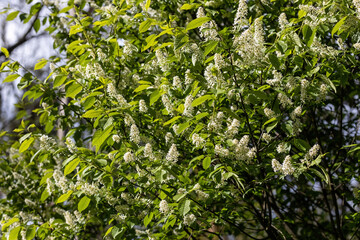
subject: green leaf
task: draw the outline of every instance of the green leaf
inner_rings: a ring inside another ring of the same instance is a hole
[[[113,130],[113,126],[110,126],[110,127],[103,131],[99,132],[99,130],[95,133],[93,139],[92,143],[95,147],[96,145],[96,151],[97,153],[103,143],[105,142],[110,135],[111,131]]]
[[[3,83],[10,82],[12,82],[17,79],[20,75],[18,74],[11,74],[13,75],[8,75],[3,81]]]
[[[11,219],[7,222],[4,224],[2,224],[2,226],[1,231],[5,232],[8,227],[12,224],[19,221],[19,218],[13,218]]]
[[[85,210],[88,206],[91,200],[91,199],[86,196],[85,196],[79,201],[78,206],[78,210],[80,213]]]
[[[42,177],[40,182],[40,186],[45,183],[46,183],[47,179],[52,177],[53,176],[53,172],[51,169],[51,171],[47,173]]]
[[[162,96],[162,92],[159,90],[155,90],[150,96],[150,106],[151,106]]]
[[[10,15],[9,13],[6,19],[6,21],[12,21],[13,20],[18,16],[19,12],[20,11],[13,11],[15,12],[11,12]]]
[[[141,33],[145,32],[149,29],[152,24],[153,20],[151,19],[146,19],[145,21],[140,24],[139,28],[139,32]]]
[[[174,117],[168,121],[163,124],[163,126],[165,126],[174,122],[178,119],[182,117],[180,116],[176,116]]]
[[[192,124],[191,123],[190,121],[188,122],[187,122],[180,124],[178,129],[177,130],[177,134],[180,134],[181,133]]]
[[[41,24],[39,19],[35,19],[37,20],[35,21],[33,26],[36,33],[37,32],[38,32],[40,28]]]
[[[21,153],[27,150],[34,141],[35,140],[32,136],[31,138],[27,139],[23,142],[22,143],[20,146],[19,151]]]
[[[336,88],[334,84],[329,78],[322,74],[318,74],[318,76],[320,76],[324,81],[330,85],[330,86],[334,91],[336,94]]]
[[[106,232],[104,236],[105,237],[109,234],[110,234],[112,230],[114,227],[115,226],[113,226],[109,228]]]
[[[47,199],[50,195],[47,189],[44,189],[44,190],[41,195],[40,201],[43,202]]]
[[[186,200],[182,202],[181,203],[179,209],[179,213],[184,216],[190,211],[190,206],[191,202],[190,200]]]
[[[147,226],[151,221],[154,215],[154,214],[152,211],[151,213],[145,216],[144,221],[144,226],[147,227]]]
[[[28,228],[26,232],[26,240],[30,240],[34,239],[36,234],[37,226],[33,225],[32,225],[29,227]]]
[[[75,97],[76,95],[81,92],[82,88],[82,86],[81,85],[77,83],[74,83],[72,84],[67,88],[66,93],[66,97],[76,98]]]
[[[311,147],[307,142],[301,139],[294,139],[293,143],[295,147],[302,151],[303,152],[307,152]]]
[[[211,18],[207,17],[199,17],[201,18],[197,18],[191,21],[186,27],[186,29],[187,31],[201,26],[205,23],[211,20]]]
[[[210,114],[208,112],[204,112],[202,113],[201,113],[195,116],[195,118],[197,121]]]
[[[208,55],[211,51],[215,49],[218,44],[218,41],[211,41],[207,46],[204,51],[204,57]]]
[[[90,110],[86,112],[82,115],[82,117],[87,118],[95,118],[101,115],[104,111],[102,110]]]
[[[274,54],[269,54],[269,59],[271,63],[275,68],[275,69],[279,69],[280,67],[280,63],[277,56]]]
[[[60,196],[56,202],[56,204],[61,203],[65,201],[70,197],[73,192],[74,191],[70,190],[68,192]]]
[[[273,117],[275,118],[272,118],[267,121],[263,124],[263,128],[264,127],[268,124],[277,120],[277,118]]]
[[[9,53],[7,49],[3,47],[1,47],[1,53],[2,51],[7,59],[9,57]]]
[[[55,88],[63,84],[67,78],[67,76],[58,76],[54,79],[53,88]]]
[[[332,38],[333,36],[340,28],[344,23],[346,19],[348,16],[343,17],[340,21],[339,19],[339,21],[334,27],[332,30],[331,34]]]
[[[17,240],[18,238],[19,233],[22,227],[23,226],[18,226],[14,228],[10,231],[10,233],[8,239],[9,240]]]
[[[211,99],[214,97],[211,95],[204,95],[194,100],[191,105],[194,107],[199,105],[206,101],[207,100]]]
[[[142,52],[153,46],[157,44],[157,41],[154,41],[157,39],[157,35],[153,34],[149,36],[144,40],[148,43],[142,48],[141,52],[142,50]]]
[[[141,85],[137,87],[134,91],[135,92],[139,92],[144,90],[148,88],[149,87],[151,86],[149,85]]]
[[[81,159],[77,158],[73,160],[65,166],[64,172],[64,176],[68,175],[69,174],[73,171],[74,171],[77,166],[80,162],[80,160]]]
[[[193,9],[198,8],[198,6],[201,4],[185,4],[179,9],[184,10],[189,10]]]
[[[43,68],[47,63],[48,61],[45,59],[41,59],[41,61],[40,59],[36,65],[35,64],[34,70],[38,70]]]
[[[151,0],[147,0],[145,6],[145,7],[146,12],[149,8],[151,3]]]
[[[205,170],[209,168],[211,164],[211,157],[208,157],[204,158],[202,163],[203,167]]]
[[[58,14],[65,13],[69,11],[69,10],[73,8],[73,6],[71,5],[69,6],[68,6],[64,8],[60,11],[59,12]]]

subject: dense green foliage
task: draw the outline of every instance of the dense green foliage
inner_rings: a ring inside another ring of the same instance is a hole
[[[2,84],[20,79],[18,87],[24,91],[22,108],[17,112],[21,123],[16,130],[1,133],[0,190],[5,196],[0,201],[1,232],[2,239],[170,239],[221,239],[231,236],[247,239],[352,239],[360,237],[358,207],[359,166],[358,162],[360,145],[358,136],[359,80],[358,54],[360,49],[360,1],[331,1],[206,0],[115,0],[111,3],[103,0],[54,2],[44,0],[37,3],[27,0],[32,6],[29,14],[7,9],[7,20],[18,18],[25,24],[44,6],[52,13],[33,24],[35,31],[44,28],[54,37],[54,47],[60,54],[50,59],[40,59],[33,69],[25,69],[2,49],[7,58],[0,70],[8,74]],[[47,78],[38,79],[33,72],[50,66],[51,72]],[[37,103],[38,108],[29,113],[25,105],[28,101]]]

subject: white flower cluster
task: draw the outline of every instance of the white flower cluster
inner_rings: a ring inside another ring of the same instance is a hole
[[[282,165],[275,159],[272,160],[272,167],[274,171],[275,172],[279,172],[285,175],[291,175],[293,174],[295,170],[291,163],[291,157],[288,155],[287,155]]]
[[[135,158],[133,153],[131,152],[126,152],[124,155],[124,160],[127,164],[128,163],[135,161]]]
[[[325,14],[324,8],[316,7],[315,7],[311,5],[299,5],[300,10],[302,10],[306,12],[306,16],[311,20],[305,19],[304,23],[312,28],[314,28],[316,27],[327,20],[327,18],[321,16]]]
[[[162,200],[161,202],[160,200],[159,207],[159,211],[164,214],[167,214],[168,213],[170,209],[166,200]]]
[[[195,132],[192,136],[192,143],[197,147],[195,148],[200,148],[204,146],[205,142],[205,140],[196,133]]]
[[[215,67],[219,70],[220,70],[228,65],[226,64],[228,63],[226,63],[221,55],[222,54],[217,53],[214,55]]]
[[[190,69],[187,69],[185,73],[185,85],[190,85],[192,83],[193,79],[193,77],[192,77]]]
[[[172,163],[174,163],[178,161],[178,158],[180,155],[175,144],[172,144],[166,156],[166,160]]]
[[[139,130],[135,124],[132,124],[130,128],[130,141],[135,142],[133,143],[139,144],[140,142],[140,134]]]
[[[167,54],[162,50],[161,49],[157,49],[159,50],[156,50],[155,54],[159,65],[161,70],[164,72],[166,72],[170,70],[170,66],[167,60],[168,58]]]
[[[217,117],[212,116],[207,126],[209,131],[219,132],[222,128],[222,122],[225,116],[223,112],[217,112],[219,113],[215,116]]]
[[[124,56],[132,56],[134,52],[137,52],[138,50],[136,46],[132,44],[128,41],[125,40],[124,43],[123,52]]]
[[[120,136],[116,134],[117,135],[113,135],[112,138],[112,140],[117,143],[119,143],[121,138],[120,137]]]
[[[216,86],[217,82],[217,78],[215,74],[213,74],[213,67],[214,67],[213,63],[210,63],[206,68],[204,72],[204,77],[206,80],[208,84],[209,88],[214,88]]]
[[[60,188],[63,193],[65,193],[69,190],[69,186],[66,179],[59,170],[55,170],[53,174],[54,182],[55,180],[55,185]]]
[[[353,44],[353,46],[356,50],[360,51],[360,43],[357,43]],[[360,2],[360,1],[359,0],[359,2]]]
[[[167,132],[165,136],[165,140],[166,144],[169,144],[173,142],[173,136],[171,132]]]
[[[199,27],[201,34],[201,36],[205,38],[206,41],[212,40],[214,41],[218,41],[220,40],[218,36],[216,23],[214,21],[210,21],[203,24],[203,25]],[[206,16],[203,8],[201,7],[200,7],[197,12],[197,18],[204,17]]]
[[[360,0],[353,0],[353,4],[355,7],[359,17],[360,15]]]
[[[189,95],[185,98],[184,109],[183,115],[187,117],[192,117],[193,115],[192,116],[193,111],[193,108],[191,104],[192,104],[193,98],[191,94]]]
[[[280,102],[280,103],[284,108],[288,106],[291,106],[293,103],[290,98],[285,95],[286,94],[280,93],[278,94],[278,98]]]
[[[39,137],[40,143],[40,148],[46,151],[51,151],[54,149],[52,149],[53,147],[56,143],[54,139],[46,135],[41,135],[40,139]]]
[[[163,104],[170,115],[171,113],[172,115],[173,110],[173,106],[169,99],[168,95],[167,94],[163,94],[162,96],[162,100]]]
[[[264,108],[264,112],[265,116],[269,118],[270,119],[276,117],[276,115],[274,111],[268,108]]]
[[[286,146],[286,143],[285,142],[281,142],[277,147],[277,152],[280,153],[286,153],[288,150]]]
[[[267,83],[272,86],[279,86],[281,83],[282,77],[283,77],[281,73],[275,70],[273,70],[273,73],[272,71],[274,77],[275,78],[266,80]]]
[[[248,12],[248,8],[247,5],[246,0],[239,0],[239,3],[237,11],[235,16],[234,23],[234,27],[235,25],[238,29],[238,30],[242,27],[248,24],[247,16]]]
[[[197,217],[193,214],[188,214],[184,216],[184,221],[183,219],[184,225],[190,225],[195,222],[196,218]]]
[[[75,153],[77,149],[77,148],[75,144],[74,140],[72,140],[69,136],[68,138],[67,136],[66,141],[65,143],[68,149],[71,153]]]
[[[245,65],[253,65],[257,64],[261,62],[265,55],[264,40],[264,35],[261,18],[257,18],[254,23],[251,27],[240,34],[235,36],[233,44],[238,53],[242,58]]]
[[[182,87],[182,82],[180,78],[181,77],[176,76],[174,77],[173,78],[173,82],[172,84],[175,89],[181,89]]]
[[[233,119],[233,121],[231,123],[228,127],[227,131],[225,133],[227,138],[231,139],[232,138],[237,134],[240,126],[240,122],[236,119]]]
[[[335,49],[331,46],[323,45],[317,37],[315,37],[311,46],[311,50],[315,52],[317,54],[324,58],[329,57],[333,57],[333,58],[337,56],[338,55],[340,51],[339,51]]]
[[[197,195],[197,196],[200,200],[204,200],[208,199],[209,195],[209,194],[206,193],[199,189],[201,188],[201,187],[199,183],[198,183],[194,185],[193,189]]]
[[[301,163],[306,164],[308,166],[310,166],[312,161],[313,160],[319,155],[320,147],[320,145],[316,144],[308,151],[308,154],[307,152],[302,160],[301,158]]]
[[[302,79],[301,82],[301,101],[304,102],[306,101],[307,97],[307,91],[306,91],[309,85],[309,83],[306,79]]]
[[[139,101],[139,112],[145,113],[149,110],[148,109],[144,100],[142,99],[140,100]]]
[[[291,114],[291,118],[294,120],[298,117],[300,117],[302,113],[302,108],[303,107],[299,106],[298,107],[297,106]]]
[[[148,142],[145,146],[144,151],[144,156],[147,157],[152,160],[153,158],[154,160],[154,156],[151,144],[149,143]]]
[[[287,27],[289,23],[288,21],[285,13],[281,13],[278,20],[279,20],[280,29],[283,30],[287,28],[285,27]]]
[[[238,160],[245,161],[249,161],[253,159],[256,155],[256,149],[254,148],[249,148],[248,144],[250,139],[248,135],[244,135],[241,139],[240,141],[236,139],[233,139],[233,145],[235,157]]]
[[[270,143],[272,139],[272,136],[268,133],[264,133],[263,132],[262,137],[267,143]]]
[[[109,83],[107,86],[107,91],[110,97],[111,97],[117,100],[120,105],[120,107],[127,107],[128,105],[128,104],[125,98],[120,94],[118,94],[116,89],[113,83]]]
[[[216,155],[217,155],[223,158],[229,156],[229,150],[225,148],[218,144],[214,146],[216,147],[215,148],[214,150]]]

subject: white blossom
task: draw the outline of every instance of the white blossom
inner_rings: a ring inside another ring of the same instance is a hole
[[[192,95],[189,95],[185,98],[184,109],[183,115],[187,117],[192,117],[193,109],[193,107],[191,106],[193,99]]]
[[[279,17],[279,21],[280,29],[283,30],[287,27],[289,23],[288,21],[285,13],[281,13]]]
[[[135,142],[133,143],[139,144],[140,142],[140,133],[136,125],[134,124],[132,124],[130,130],[130,141]]]
[[[149,143],[148,142],[145,146],[144,151],[144,156],[150,158],[148,159],[153,159],[154,157],[151,144]]]
[[[124,161],[127,163],[135,161],[135,159],[134,154],[130,152],[126,152],[124,155]]]
[[[162,200],[159,204],[159,211],[164,214],[167,214],[169,211],[170,210],[168,204],[166,200]]]
[[[288,154],[285,159],[282,165],[282,171],[284,175],[291,175],[293,174],[295,169],[294,168],[291,163],[291,158]]]
[[[172,144],[166,156],[166,160],[170,162],[173,162],[174,163],[178,161],[178,158],[180,155],[177,150],[177,148],[175,144]]]
[[[140,100],[139,101],[139,112],[145,113],[149,110],[148,109],[144,100],[142,99]]]
[[[271,135],[267,133],[263,133],[262,136],[262,137],[267,143],[271,142],[272,138],[272,136]]]
[[[200,147],[204,146],[205,142],[205,140],[196,133],[195,132],[192,136],[192,142],[197,148]]]
[[[184,225],[191,225],[194,221],[195,223],[196,218],[194,214],[188,214],[184,216]]]
[[[120,141],[120,136],[116,134],[117,135],[113,135],[112,138],[112,140],[117,143],[121,142]]]
[[[276,172],[282,171],[282,166],[276,159],[272,159],[272,167],[275,173]]]
[[[246,0],[239,0],[239,3],[237,11],[235,17],[234,22],[234,26],[242,27],[243,26],[248,24],[247,17],[248,12],[248,8],[247,5]]]

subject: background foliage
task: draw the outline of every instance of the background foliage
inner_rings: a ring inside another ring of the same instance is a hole
[[[120,0],[116,1],[29,1],[29,13],[4,8],[8,21],[18,18],[25,23],[35,18],[33,28],[37,31],[43,26],[54,39],[54,47],[59,54],[48,59],[40,59],[32,70],[11,58],[6,48],[0,49],[7,59],[1,65],[0,71],[8,73],[2,84],[19,80],[18,88],[24,91],[23,100],[33,102],[38,106],[35,110],[19,109],[17,118],[22,121],[14,131],[1,132],[0,189],[4,196],[0,201],[1,233],[2,239],[216,239],[235,237],[242,239],[354,239],[359,237],[358,195],[358,131],[359,83],[358,79],[359,27],[360,2],[356,1],[281,1],[253,0],[185,1],[181,0],[153,1]],[[35,75],[48,65],[51,71],[47,77]],[[45,7],[52,13],[41,17],[37,13]]]

